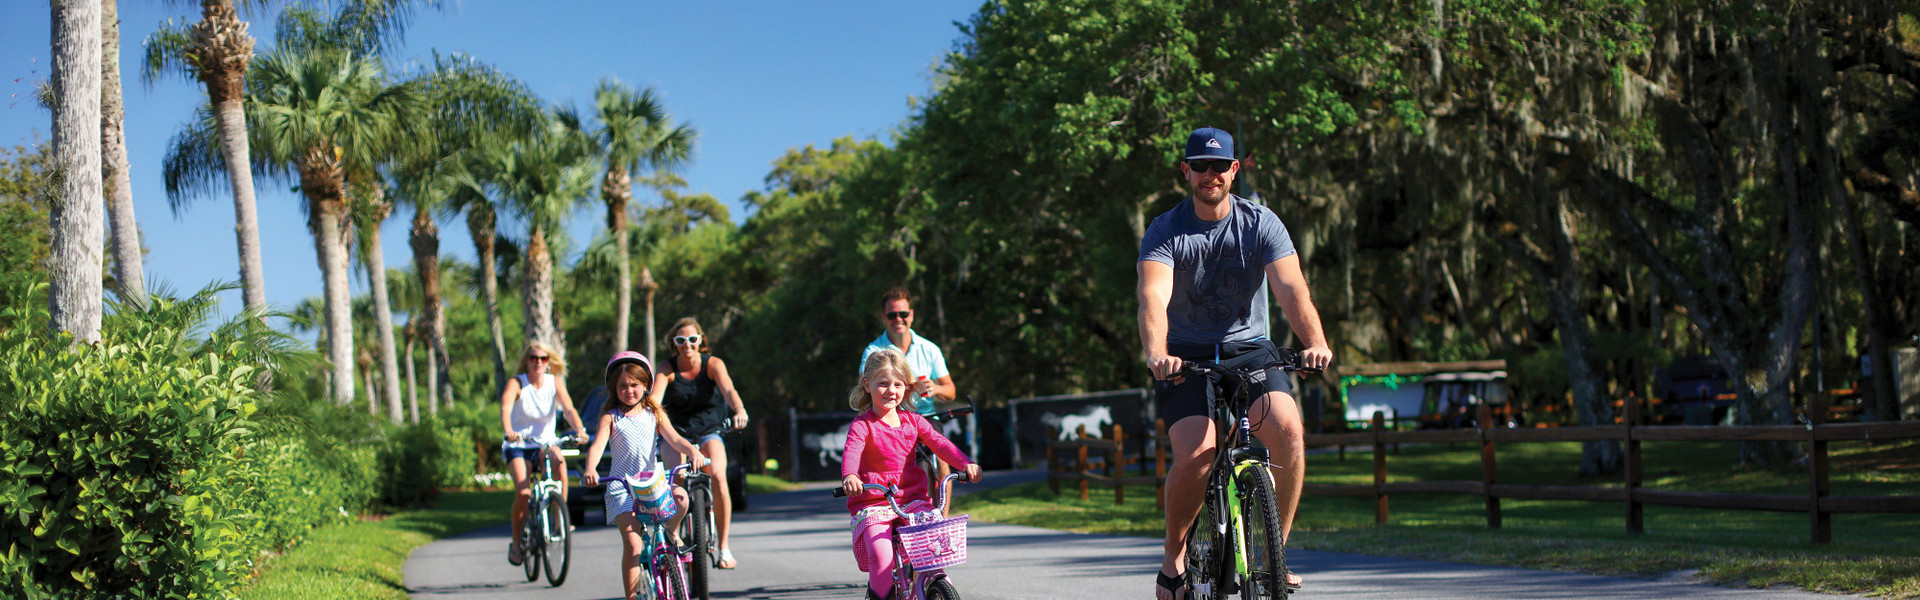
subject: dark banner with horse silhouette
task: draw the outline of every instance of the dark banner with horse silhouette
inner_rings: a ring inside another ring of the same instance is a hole
[[[1018,399],[1009,401],[1010,424],[1014,439],[1014,460],[1017,464],[1028,465],[1043,460],[1048,442],[1073,439],[1080,427],[1085,426],[1089,438],[1109,439],[1114,425],[1118,425],[1125,431],[1128,454],[1138,456],[1152,436],[1152,408],[1144,389],[1127,389],[1105,392]]]
[[[838,412],[823,414],[792,414],[790,430],[794,481],[840,480],[842,454],[850,423],[858,412]],[[973,433],[977,430],[974,414],[935,424],[947,438],[972,457],[981,457],[978,439]],[[983,462],[983,466],[994,468],[993,462]]]

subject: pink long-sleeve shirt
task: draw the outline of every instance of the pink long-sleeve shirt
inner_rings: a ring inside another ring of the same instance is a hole
[[[907,411],[896,411],[900,419],[900,426],[889,426],[870,410],[861,413],[852,422],[844,445],[842,475],[856,475],[863,484],[898,485],[904,494],[898,499],[902,506],[915,499],[931,502],[929,484],[925,471],[912,465],[913,450],[916,442],[928,446],[938,457],[962,470],[972,461],[923,416]],[[848,497],[849,513],[857,513],[866,507],[886,504],[885,496],[877,492],[864,492]]]

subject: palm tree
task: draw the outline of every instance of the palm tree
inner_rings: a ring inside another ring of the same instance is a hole
[[[146,294],[140,236],[134,209],[124,127],[124,110],[119,59],[120,45],[117,9],[117,0],[102,0],[102,143],[109,185],[107,191],[116,283],[122,296],[137,306],[146,304]]]
[[[598,129],[592,133],[607,164],[600,192],[607,205],[607,224],[617,247],[616,260],[617,273],[614,348],[628,348],[629,320],[633,282],[630,266],[627,226],[629,208],[633,198],[634,175],[645,167],[669,172],[684,162],[691,154],[697,134],[686,124],[674,126],[651,87],[638,91],[612,78],[600,80],[594,94]],[[648,313],[645,339],[651,344],[654,338],[652,314]],[[642,273],[643,283],[651,284],[651,273]]]
[[[262,57],[254,66],[254,77],[250,80],[247,105],[252,147],[260,149],[260,169],[272,176],[298,180],[325,283],[327,358],[332,362],[335,400],[343,404],[353,401],[354,360],[348,288],[349,175],[368,172],[418,123],[422,107],[418,82],[388,83],[380,64],[343,51],[323,49],[296,50],[283,48]],[[202,120],[176,136],[165,162],[169,187],[203,184],[216,175],[213,163],[219,159],[206,148],[214,130],[210,107],[202,107]]]
[[[387,401],[390,420],[397,423],[404,419],[404,409],[402,401],[390,293],[381,237],[381,225],[393,209],[393,203],[388,200],[377,173],[372,171],[373,165],[362,165],[350,179],[350,187],[356,191],[350,212],[361,242],[359,255],[368,277],[371,292],[372,312],[376,325],[375,334],[383,385],[381,390]]]
[[[451,359],[448,350],[439,261],[439,233],[435,216],[458,209],[452,197],[464,193],[468,202],[486,200],[461,184],[468,155],[493,132],[524,135],[540,123],[544,115],[537,99],[523,84],[492,68],[464,56],[435,57],[433,72],[426,77],[426,91],[435,115],[427,121],[431,130],[406,148],[394,167],[397,200],[414,208],[410,239],[422,301],[416,320],[426,337],[431,364],[427,375],[429,391],[446,403],[452,403]],[[496,346],[495,367],[504,373],[504,350],[496,311],[490,315]],[[488,243],[493,239],[491,229],[483,227]],[[429,412],[437,411],[435,402],[430,399]]]
[[[490,196],[493,186],[489,181],[486,156],[507,150],[490,149],[487,145],[511,146],[511,142],[503,138],[490,138],[470,152],[454,174],[463,184],[449,196],[449,205],[464,214],[471,240],[475,247],[478,273],[476,278],[480,296],[486,308],[494,369],[495,392],[503,390],[507,376],[505,360],[504,329],[501,317],[498,286],[496,242],[497,238],[498,210]]]
[[[202,19],[184,31],[166,24],[147,41],[141,79],[150,85],[162,72],[177,72],[198,78],[206,88],[210,118],[201,118],[211,126],[212,133],[200,135],[217,143],[219,160],[205,163],[223,165],[234,198],[242,291],[247,310],[264,310],[266,305],[254,188],[252,180],[250,142],[244,104],[245,78],[253,53],[254,40],[247,32],[248,24],[238,18],[233,0],[202,0]],[[187,190],[208,185],[205,180],[179,186],[170,178],[167,183],[169,205],[176,215],[185,208]]]
[[[103,234],[101,162],[101,0],[62,0],[53,2],[51,16],[54,168],[63,174],[50,220],[51,258],[49,334],[71,333],[78,344],[100,341],[103,314],[102,279]]]
[[[560,334],[553,318],[554,264],[548,237],[559,232],[566,219],[592,189],[595,166],[591,140],[562,125],[556,120],[534,135],[522,138],[509,145],[488,146],[484,160],[509,209],[527,225],[527,236],[523,243],[522,300],[525,323],[523,335],[528,340],[537,340],[557,349],[561,348]]]

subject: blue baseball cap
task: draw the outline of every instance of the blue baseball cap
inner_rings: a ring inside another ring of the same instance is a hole
[[[1234,152],[1234,142],[1232,136],[1226,131],[1211,127],[1204,127],[1193,131],[1190,135],[1185,147],[1185,160],[1204,159],[1217,159],[1236,160]]]

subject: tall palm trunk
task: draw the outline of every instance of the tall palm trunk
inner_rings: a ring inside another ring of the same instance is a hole
[[[422,305],[418,323],[429,347],[428,383],[429,414],[437,414],[438,403],[442,400],[450,404],[453,399],[446,336],[446,317],[442,305],[441,276],[438,264],[438,250],[440,243],[437,226],[425,208],[418,208],[412,222],[409,239],[422,295]]]
[[[643,291],[645,308],[645,343],[647,355],[652,361],[656,355],[656,342],[658,338],[655,331],[654,296],[658,287],[647,266],[641,265],[639,287]]]
[[[253,55],[253,40],[247,33],[247,23],[239,20],[231,0],[202,0],[203,18],[192,27],[193,51],[189,58],[207,89],[219,132],[221,153],[233,191],[241,281],[245,306],[249,309],[264,309],[266,305],[254,187],[251,175],[250,149],[243,103],[244,77]]]
[[[51,15],[52,64],[54,165],[59,174],[59,196],[54,203],[50,221],[51,239],[49,307],[50,311],[50,334],[72,332],[76,342],[89,343],[101,340],[103,232],[101,162],[101,0],[60,0],[53,3]]]
[[[399,372],[391,306],[389,299],[381,233],[381,224],[390,212],[392,204],[385,200],[383,191],[376,184],[368,186],[367,199],[371,206],[369,220],[366,226],[367,246],[360,251],[364,261],[368,266],[377,331],[378,359],[380,363],[383,395],[387,401],[390,420],[397,423],[405,419],[404,407],[400,392]]]
[[[541,226],[534,225],[529,227],[529,234],[525,257],[522,282],[523,286],[522,301],[525,320],[523,331],[524,338],[529,341],[538,341],[560,352],[559,339],[553,320],[553,292],[554,288],[553,267],[545,231]]]
[[[418,391],[414,353],[415,341],[418,333],[415,320],[411,317],[405,331],[405,344],[404,349],[406,377],[406,398],[410,414],[410,422],[417,425],[420,421],[420,413],[418,399]]]
[[[341,405],[352,405],[357,383],[354,374],[356,356],[354,351],[349,286],[349,259],[344,237],[347,210],[343,195],[344,181],[339,164],[330,150],[316,147],[307,150],[299,164],[302,192],[308,197],[309,225],[315,238],[318,263],[323,275],[327,356],[332,365],[334,400]]]
[[[496,394],[504,389],[507,375],[506,371],[503,327],[500,314],[495,256],[495,214],[488,207],[477,207],[467,211],[469,231],[476,249],[477,261],[479,265],[482,298],[486,308],[491,339]]]
[[[608,205],[608,228],[615,239],[617,272],[616,299],[613,347],[617,350],[624,350],[628,348],[632,299],[632,282],[627,231],[627,209],[631,193],[631,176],[623,166],[616,164],[607,170],[602,187],[603,195]]]
[[[119,59],[120,45],[116,0],[102,0],[102,9],[102,142],[108,182],[107,194],[116,278],[123,297],[143,306],[146,301],[146,294],[140,236],[133,203],[124,126],[124,110]]]

